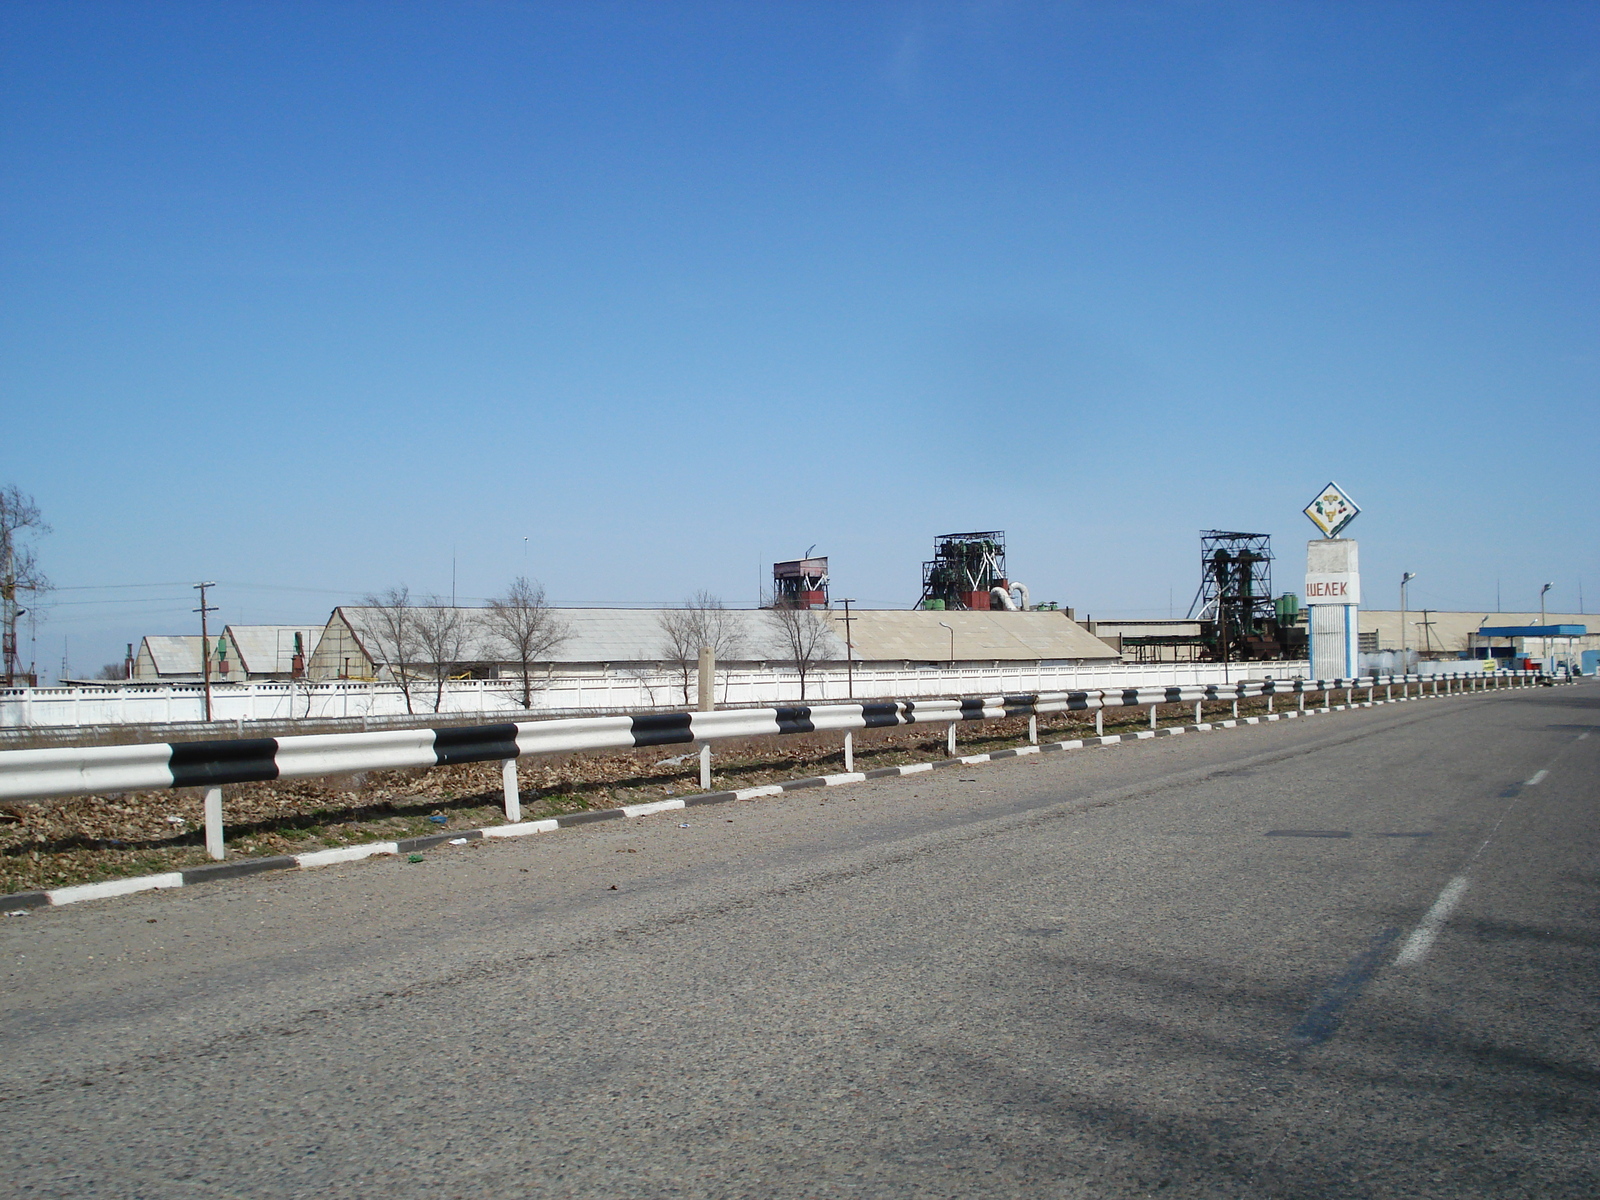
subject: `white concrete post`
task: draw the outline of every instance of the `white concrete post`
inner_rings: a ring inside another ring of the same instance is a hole
[[[516,759],[507,759],[502,762],[502,778],[505,816],[508,823],[517,823],[521,821],[521,811]]]
[[[1232,717],[1236,720],[1239,716],[1239,702],[1236,695],[1232,700]]]
[[[1037,714],[1031,714],[1029,718],[1028,733],[1029,744],[1038,745],[1038,735]]]
[[[1197,725],[1202,723],[1202,701],[1196,700],[1194,707],[1194,720]]]
[[[1297,694],[1298,710],[1303,713],[1305,710],[1305,692],[1302,688]]]
[[[704,646],[699,649],[698,674],[698,710],[704,712],[714,711],[715,706],[714,700],[715,680],[715,654],[711,647]]]
[[[715,711],[715,654],[710,646],[702,646],[699,651],[698,676],[698,710],[704,712]],[[704,791],[710,791],[712,770],[711,762],[712,756],[711,743],[702,741],[700,748],[700,788]]]
[[[1153,730],[1157,728],[1157,706],[1151,704],[1149,712],[1149,727]]]
[[[1268,712],[1272,714],[1275,710],[1275,694],[1269,691],[1266,695]]]
[[[220,786],[206,788],[204,799],[204,813],[206,850],[211,859],[219,861],[225,859],[224,831],[222,811],[222,790]]]
[[[957,726],[954,721],[948,726],[947,735],[947,746],[949,757],[956,757],[956,732]]]
[[[844,738],[844,766],[846,774],[854,772],[853,751],[853,731],[846,731]]]
[[[1096,736],[1103,736],[1103,708],[1097,708],[1095,712],[1095,720]]]

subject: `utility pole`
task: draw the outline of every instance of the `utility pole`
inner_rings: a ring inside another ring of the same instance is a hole
[[[206,581],[192,586],[200,592],[200,607],[194,611],[200,613],[202,630],[202,661],[204,685],[204,720],[209,723],[213,718],[213,707],[210,662],[210,651],[207,616],[210,611],[218,611],[215,606],[207,606],[206,589],[217,586],[214,581]]]
[[[1431,653],[1431,626],[1435,623],[1431,618],[1431,610],[1423,610],[1424,616],[1424,620],[1418,623],[1424,628],[1425,648],[1426,652]]]
[[[4,554],[0,566],[0,616],[0,643],[0,652],[3,656],[3,681],[5,686],[14,686],[18,666],[17,629],[18,619],[24,611],[16,606],[16,581],[14,575],[11,536],[8,528],[0,526],[0,554]]]
[[[17,592],[28,587],[28,579],[18,580],[17,563],[9,524],[0,524],[0,555],[4,556],[0,564],[0,654],[3,658],[3,682],[6,687],[15,686],[21,673],[18,640],[19,619],[29,611],[17,604]],[[24,677],[23,681],[31,686],[35,681],[30,677]]]
[[[856,601],[848,598],[842,600],[845,612],[845,616],[841,619],[846,626],[847,670],[848,698],[853,700],[853,647],[851,623],[854,619],[850,614],[850,605]]]

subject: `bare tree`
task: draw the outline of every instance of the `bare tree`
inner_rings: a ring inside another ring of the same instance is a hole
[[[793,666],[799,675],[801,704],[805,702],[807,676],[816,663],[821,661],[828,649],[828,628],[816,610],[783,606],[765,610],[770,635],[774,648],[774,657]]]
[[[571,635],[568,628],[547,603],[542,585],[518,575],[504,596],[489,600],[485,621],[489,634],[506,652],[509,660],[516,663],[520,671],[523,709],[531,708],[533,664],[543,661],[548,662],[552,654]]]
[[[726,608],[720,599],[704,590],[700,590],[684,601],[681,606],[662,611],[657,620],[663,634],[662,657],[680,672],[684,704],[690,704],[690,690],[697,673],[699,652],[702,647],[710,647],[719,663],[741,657],[745,650],[744,632],[735,614]]]
[[[126,663],[122,661],[106,663],[93,678],[100,681],[121,681],[127,677]]]
[[[37,619],[37,601],[31,599],[27,608],[19,602],[19,593],[37,595],[51,590],[50,581],[39,569],[31,548],[20,543],[19,538],[24,535],[42,536],[51,532],[33,499],[13,484],[0,489],[0,676],[9,685],[21,672],[18,654],[17,629],[18,619],[32,608]]]
[[[391,587],[381,594],[368,594],[362,604],[371,611],[372,632],[378,641],[375,665],[386,664],[402,691],[409,714],[414,713],[411,689],[416,665],[422,655],[419,639],[418,609],[411,604],[408,586]]]
[[[466,656],[469,631],[463,618],[464,610],[447,604],[439,597],[430,595],[416,611],[417,637],[422,663],[429,671],[435,681],[434,712],[441,711],[443,694],[450,671],[461,663]]]

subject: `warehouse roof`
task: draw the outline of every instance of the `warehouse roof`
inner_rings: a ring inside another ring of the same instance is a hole
[[[202,658],[202,638],[198,635],[146,635],[143,639],[144,647],[149,653],[156,670],[161,675],[200,675],[203,669]]]
[[[277,625],[231,625],[226,626],[226,634],[237,649],[242,668],[250,675],[287,674],[293,670],[294,635],[298,633],[301,637],[304,655],[309,658],[325,626]]]
[[[1583,637],[1587,635],[1587,626],[1578,624],[1552,624],[1548,625],[1535,625],[1480,627],[1475,631],[1478,636],[1494,638],[1540,638],[1563,637]]]
[[[1117,659],[1118,653],[1059,611],[1003,612],[894,610],[853,610],[851,636],[857,661],[944,661],[950,657],[950,635],[941,622],[954,628],[956,660],[1040,661]],[[548,660],[560,664],[664,661],[669,655],[661,622],[668,609],[560,608],[551,610],[568,635]],[[742,633],[743,649],[732,661],[780,660],[786,658],[767,610],[726,610],[732,624]],[[483,609],[461,609],[468,632],[461,662],[504,662],[507,653],[490,634]],[[376,662],[388,661],[379,609],[343,605],[337,610]],[[813,610],[828,628],[819,660],[842,662],[847,656],[842,610]]]
[[[661,622],[664,609],[561,608],[549,610],[568,635],[547,660],[557,663],[652,662],[664,660],[669,654]],[[726,610],[731,623],[740,631],[744,645],[740,660],[763,660],[780,656],[774,642],[771,620],[763,610]],[[460,609],[467,632],[461,662],[504,662],[507,652],[493,636],[486,621],[487,609]],[[380,609],[342,605],[338,610],[374,661],[387,661],[388,638]],[[821,658],[843,660],[846,652],[843,640],[829,635]]]
[[[1117,652],[1058,610],[1021,612],[979,611],[868,610],[853,615],[852,636],[856,657],[863,661],[915,661],[974,660],[1033,661],[1118,659]]]

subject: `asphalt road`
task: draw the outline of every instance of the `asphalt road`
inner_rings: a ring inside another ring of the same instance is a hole
[[[345,1197],[1594,1196],[1600,1193],[1600,686],[1583,684],[1416,703],[1001,763],[449,849],[418,865],[383,860],[74,906],[0,922],[6,994],[0,1020],[0,1193],[33,1197]]]

